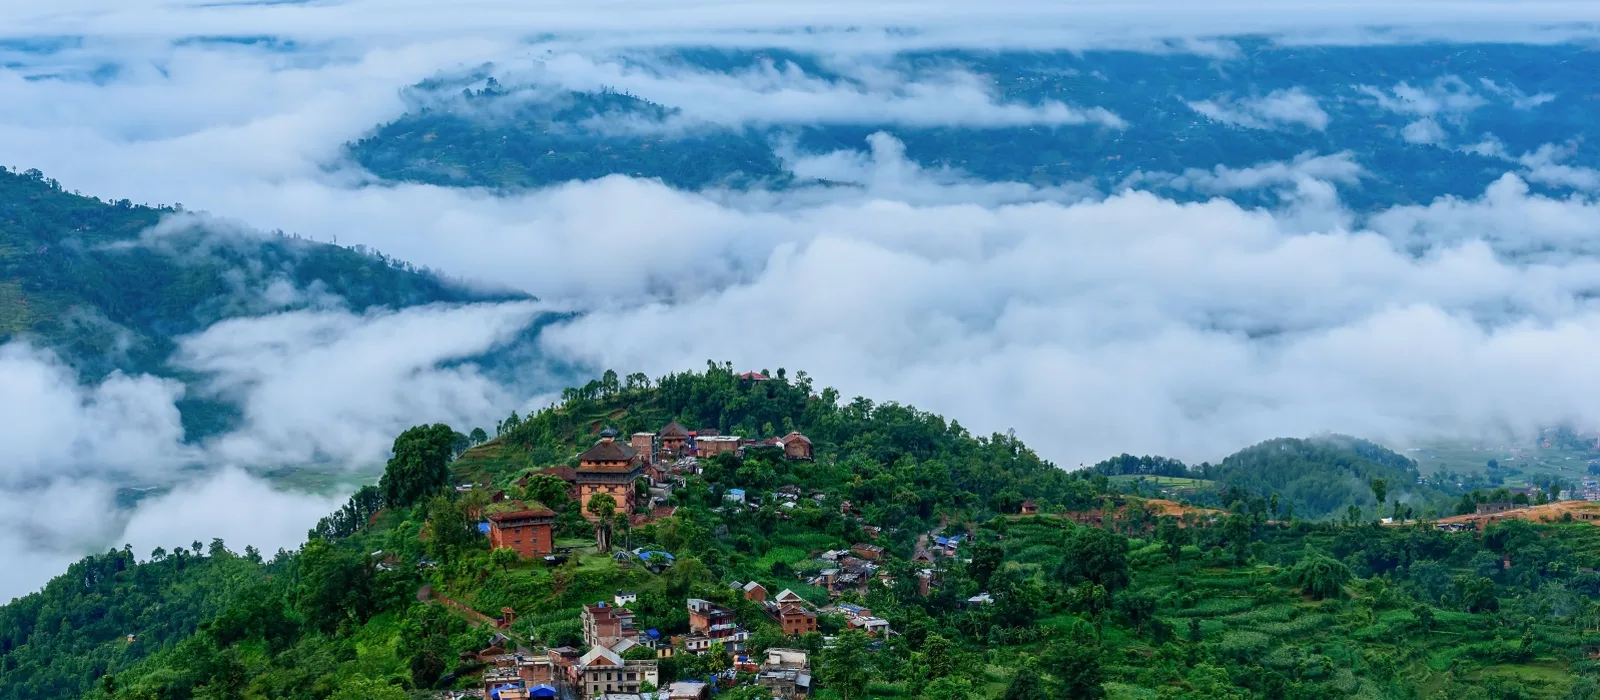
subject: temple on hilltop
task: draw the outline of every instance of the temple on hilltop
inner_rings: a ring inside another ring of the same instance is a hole
[[[608,427],[600,433],[600,439],[593,447],[579,455],[579,466],[576,471],[576,483],[581,511],[586,518],[593,520],[599,519],[588,510],[590,499],[597,494],[609,494],[615,500],[618,512],[627,513],[632,511],[635,498],[635,481],[642,473],[643,463],[635,447],[617,441],[618,431]]]

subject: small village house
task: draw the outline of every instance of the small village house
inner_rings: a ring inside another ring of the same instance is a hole
[[[813,450],[811,441],[805,436],[797,432],[792,432],[779,439],[779,443],[782,445],[785,457],[791,460],[811,461],[813,457]]]
[[[579,679],[579,688],[584,698],[596,698],[609,692],[637,693],[642,683],[647,682],[656,686],[659,682],[657,660],[624,660],[619,654],[603,646],[597,646],[581,657],[576,666]]]
[[[616,646],[624,640],[637,640],[638,632],[634,625],[634,614],[625,608],[611,606],[603,602],[593,605],[585,605],[580,614],[585,644],[590,646],[611,648]]]
[[[767,592],[765,588],[755,581],[750,581],[743,586],[742,589],[745,599],[759,603],[764,603],[767,598]]]
[[[805,651],[797,649],[769,648],[766,653],[757,676],[757,683],[768,690],[776,699],[785,700],[809,695],[811,682],[808,656]]]
[[[778,605],[776,616],[785,635],[790,636],[798,636],[818,631],[817,615],[801,604],[792,602]]]
[[[510,548],[524,558],[543,557],[554,552],[554,538],[553,527],[556,516],[554,512],[541,506],[531,506],[514,501],[493,505],[488,516],[488,525],[491,549]]]
[[[657,447],[664,454],[675,457],[682,456],[682,452],[689,438],[689,432],[674,419],[661,429],[657,435]]]
[[[862,543],[858,543],[852,546],[851,551],[864,560],[875,561],[881,559],[885,551],[882,546]]]

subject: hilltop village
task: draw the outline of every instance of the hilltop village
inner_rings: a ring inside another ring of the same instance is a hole
[[[481,691],[450,694],[452,698],[481,697],[497,700],[536,698],[581,698],[585,700],[697,700],[738,684],[741,678],[781,700],[809,696],[812,684],[808,651],[795,648],[767,647],[758,655],[748,649],[751,633],[734,609],[705,599],[685,598],[690,630],[682,635],[665,635],[657,629],[640,629],[629,607],[639,596],[621,589],[610,599],[583,605],[580,613],[584,647],[529,648],[498,631],[474,658],[485,664]],[[596,545],[601,551],[610,550],[607,519],[624,518],[635,527],[673,516],[675,509],[666,505],[675,489],[686,487],[685,477],[701,474],[701,462],[724,455],[740,459],[759,450],[795,463],[813,460],[812,441],[799,432],[762,440],[720,434],[714,429],[687,430],[674,419],[656,432],[636,432],[624,443],[616,429],[604,428],[593,445],[578,455],[576,468],[560,466],[527,472],[518,482],[521,487],[542,473],[562,479],[587,519],[596,524]],[[730,581],[727,587],[792,639],[819,632],[818,615],[836,615],[847,628],[879,640],[895,634],[889,623],[864,606],[839,601],[817,606],[789,588],[772,593],[758,581]],[[565,563],[573,548],[556,546],[554,510],[509,499],[503,490],[493,493],[479,528],[495,550],[508,549],[524,559],[541,559],[550,564]],[[864,597],[871,581],[893,585],[889,572],[880,565],[886,556],[885,547],[865,541],[880,536],[882,527],[861,526],[862,541],[847,549],[821,551],[814,558],[826,567],[803,582],[826,592],[831,599]],[[935,559],[956,557],[963,536],[932,536],[914,557],[918,590],[925,596],[938,579]],[[793,509],[803,497],[821,505],[825,495],[788,485],[762,495],[728,488],[719,510],[746,509],[768,498],[781,509]],[[723,670],[698,680],[677,680],[662,687],[657,660],[683,654],[717,657],[710,665]],[[636,564],[659,575],[675,563],[671,553],[641,548],[616,552],[611,557],[620,565]],[[496,630],[508,628],[517,618],[509,607],[492,623]],[[606,515],[618,504],[635,506],[631,515]],[[1023,514],[1036,514],[1037,505],[1030,500],[1022,505]],[[993,602],[984,594],[971,598],[972,606]],[[460,484],[457,493],[471,493],[477,485]],[[848,501],[839,504],[843,514],[852,510]],[[599,498],[606,507],[592,507]]]
[[[547,473],[569,484],[569,495],[578,502],[584,517],[597,522],[607,517],[592,507],[595,497],[602,494],[612,510],[620,509],[634,526],[671,516],[674,509],[663,506],[674,487],[681,486],[685,475],[699,474],[699,461],[728,453],[742,458],[746,451],[770,450],[788,460],[812,460],[812,441],[797,432],[766,440],[745,439],[735,435],[721,435],[709,428],[690,432],[674,420],[657,432],[634,433],[626,444],[619,440],[619,432],[609,427],[601,431],[598,442],[578,456],[578,467],[551,467],[524,475],[518,484],[524,487],[533,476]],[[490,509],[485,529],[493,548],[508,547],[527,559],[553,555],[555,511],[515,502]],[[792,501],[799,492],[791,487],[774,495]],[[729,490],[728,500],[743,502],[744,490]],[[491,499],[494,504],[506,503],[505,491],[497,491]],[[626,516],[637,506],[651,506],[649,513]],[[475,488],[474,484],[457,485],[458,492],[469,492]]]
[[[690,700],[957,700],[1345,698],[1600,700],[1600,512],[1545,492],[1524,500],[1498,492],[1449,494],[1462,518],[1435,517],[1408,460],[1369,442],[1283,439],[1248,448],[1227,460],[1236,480],[1292,476],[1334,485],[1293,495],[1199,482],[1223,475],[1160,459],[1124,456],[1072,473],[1056,468],[1007,433],[974,436],[952,419],[814,387],[803,373],[741,373],[715,364],[702,373],[604,378],[564,393],[561,403],[466,436],[444,425],[415,426],[397,437],[383,476],[318,524],[300,551],[233,553],[221,540],[156,549],[146,561],[126,547],[83,560],[41,592],[0,610],[0,676],[20,691],[0,700],[196,700],[207,698],[323,700]],[[1212,488],[1214,501],[1160,499],[1151,487]]]

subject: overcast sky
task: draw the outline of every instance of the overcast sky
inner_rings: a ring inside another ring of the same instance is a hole
[[[500,346],[544,308],[585,312],[543,335],[549,358],[654,375],[728,359],[741,368],[802,370],[848,394],[913,403],[983,433],[1009,430],[1068,468],[1126,451],[1210,460],[1262,439],[1335,430],[1402,444],[1420,439],[1502,437],[1562,421],[1600,427],[1600,375],[1587,351],[1600,341],[1597,173],[1563,163],[1562,133],[1536,154],[1501,153],[1506,175],[1477,196],[1361,213],[1340,203],[1337,186],[1371,186],[1365,166],[1347,152],[1315,153],[1240,169],[1193,162],[1184,173],[1151,173],[1122,193],[979,180],[909,162],[893,135],[878,133],[852,150],[793,159],[797,173],[861,183],[861,188],[770,193],[688,192],[620,176],[507,196],[419,185],[378,185],[342,157],[341,145],[405,111],[400,89],[439,72],[494,60],[530,83],[572,89],[608,83],[685,106],[693,118],[732,123],[807,123],[868,118],[884,124],[1114,128],[1125,118],[1091,102],[1009,105],[961,67],[910,76],[881,60],[885,51],[915,46],[1068,47],[1112,45],[1203,54],[1226,66],[1232,45],[1208,34],[1255,29],[1291,32],[1295,40],[1346,43],[1491,36],[1546,42],[1589,35],[1558,22],[1600,20],[1596,2],[1218,3],[505,2],[359,1],[291,5],[61,0],[0,6],[0,34],[14,38],[79,37],[48,53],[0,47],[0,144],[5,165],[41,168],[70,188],[109,198],[184,205],[243,225],[365,245],[456,276],[519,287],[545,301],[355,314],[333,307],[225,323],[184,339],[171,364],[212,376],[199,390],[237,398],[246,416],[242,430],[198,446],[184,441],[174,404],[187,389],[162,378],[117,376],[83,387],[47,351],[17,342],[0,349],[0,559],[30,563],[0,572],[0,599],[32,589],[82,552],[130,541],[140,551],[224,535],[233,546],[292,547],[334,500],[275,491],[237,469],[324,457],[365,468],[382,461],[392,436],[409,424],[443,420],[464,431],[544,401],[454,361]],[[675,42],[813,47],[854,81],[843,85],[779,66],[726,75],[618,62],[627,47]],[[1375,108],[1407,115],[1406,139],[1446,147],[1443,126],[1481,99],[1546,104],[1507,85],[1455,91],[1405,83],[1367,87]],[[1328,127],[1315,95],[1291,89],[1189,103],[1198,114],[1245,129]],[[199,462],[213,469],[133,513],[113,513],[112,477],[172,481],[177,466]],[[1251,188],[1276,192],[1277,208],[1248,210],[1225,200],[1183,205],[1137,190],[1142,183],[1218,195]],[[298,41],[298,51],[171,39],[221,34],[277,35]],[[261,527],[228,531],[201,503],[250,507]],[[1566,183],[1571,196],[1533,195],[1526,183]],[[857,31],[775,32],[800,25],[857,27]],[[105,64],[119,68],[108,80],[80,79]]]

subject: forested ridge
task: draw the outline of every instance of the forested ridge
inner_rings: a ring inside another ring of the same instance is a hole
[[[1208,482],[1208,488],[1192,495],[1195,501],[1211,505],[1226,505],[1241,499],[1273,500],[1282,504],[1286,512],[1315,520],[1348,516],[1351,508],[1368,512],[1379,503],[1370,486],[1377,479],[1385,484],[1385,500],[1392,506],[1408,507],[1417,514],[1451,515],[1464,490],[1449,485],[1422,481],[1416,462],[1376,443],[1342,435],[1327,435],[1310,438],[1277,438],[1243,449],[1214,464],[1186,465],[1180,461],[1161,457],[1122,455],[1096,464],[1090,469],[1105,476],[1172,477]]]
[[[716,364],[660,378],[608,373],[531,416],[510,415],[492,430],[419,425],[398,437],[383,479],[315,528],[306,546],[268,559],[215,542],[137,556],[122,549],[86,559],[43,590],[0,608],[0,698],[427,698],[428,689],[481,687],[475,653],[490,641],[474,618],[421,598],[447,596],[493,619],[506,606],[518,614],[504,634],[530,647],[582,644],[577,608],[623,590],[637,592],[637,625],[672,635],[687,630],[686,597],[704,598],[730,607],[750,630],[752,651],[787,645],[810,651],[818,698],[1042,699],[1047,698],[1597,698],[1600,670],[1587,652],[1600,646],[1600,529],[1588,523],[1497,522],[1481,532],[1443,532],[1427,519],[1381,527],[1376,507],[1333,521],[1269,512],[1262,496],[1242,492],[1221,510],[1190,508],[1123,493],[1107,470],[1061,471],[1010,435],[975,436],[955,422],[893,402],[851,399],[780,368],[763,380]],[[667,518],[586,521],[551,466],[571,466],[604,428],[655,431],[668,421],[757,439],[801,431],[813,441],[814,461],[793,461],[770,449],[708,459],[669,494]],[[883,545],[885,579],[841,595],[889,622],[894,634],[869,639],[825,606],[815,633],[792,639],[728,585],[751,580],[826,605],[829,592],[808,582],[827,565],[817,555],[867,541]],[[489,548],[474,522],[497,492],[556,510],[560,544],[574,548],[569,560],[549,564]],[[1408,466],[1354,442],[1274,442],[1257,447],[1334,462],[1363,477]],[[659,661],[662,683],[726,670],[726,657],[682,653]],[[621,564],[598,547],[601,529],[622,548],[670,552],[676,563],[663,569]],[[958,535],[957,556],[914,561],[935,536]],[[722,696],[761,698],[765,692],[735,673]],[[1170,460],[1128,458],[1122,469],[1174,470]],[[746,506],[729,506],[733,488],[750,495]],[[916,584],[922,569],[936,580],[925,594]],[[157,597],[173,614],[142,612]],[[1040,514],[1017,515],[1025,500]]]
[[[630,95],[605,90],[590,92],[567,91],[555,96],[532,95],[502,87],[491,76],[480,90],[466,89],[453,99],[433,100],[349,146],[353,159],[384,178],[442,185],[518,190],[616,174],[659,178],[675,187],[696,189],[716,185],[752,185],[781,186],[793,179],[760,133],[703,124],[680,130],[665,124],[677,111]],[[674,133],[664,136],[650,131],[671,128]]]
[[[882,130],[902,142],[908,159],[928,169],[951,169],[987,180],[1094,187],[1105,193],[1132,186],[1189,202],[1223,195],[1248,206],[1275,206],[1279,199],[1269,188],[1208,189],[1197,162],[1235,170],[1312,155],[1347,157],[1361,166],[1360,182],[1339,182],[1341,200],[1357,211],[1428,202],[1444,196],[1476,197],[1511,168],[1506,160],[1475,148],[1445,148],[1401,138],[1411,116],[1381,109],[1375,96],[1396,87],[1451,94],[1476,106],[1460,125],[1463,140],[1493,132],[1511,154],[1532,153],[1554,133],[1578,135],[1567,145],[1573,163],[1596,163],[1591,111],[1577,95],[1600,64],[1593,52],[1575,45],[1450,44],[1340,47],[1280,45],[1260,37],[1238,37],[1226,72],[1209,56],[1118,51],[913,51],[886,57],[886,66],[914,81],[957,68],[972,76],[999,103],[1018,109],[1050,107],[1080,111],[1084,123],[992,124],[926,125],[845,115],[820,123],[770,123],[759,119],[737,126],[684,116],[681,105],[663,104],[598,85],[586,91],[516,83],[519,76],[484,66],[468,75],[424,81],[406,93],[412,109],[349,146],[352,158],[383,178],[443,185],[521,189],[614,174],[659,179],[677,188],[742,187],[782,188],[815,182],[795,175],[779,153],[801,155],[864,150],[869,136]],[[635,57],[635,61],[722,76],[793,70],[842,92],[873,89],[818,55],[777,48],[681,48]],[[1263,124],[1258,116],[1211,117],[1188,104],[1205,104],[1240,113],[1230,101],[1289,94],[1316,97],[1314,114]],[[1513,99],[1541,94],[1555,96],[1530,107]]]
[[[524,297],[521,293],[474,290],[375,251],[311,241],[285,234],[238,231],[229,225],[202,219],[182,220],[180,205],[150,207],[124,200],[106,201],[73,193],[35,169],[20,172],[0,169],[0,343],[22,338],[54,350],[87,380],[97,380],[113,370],[189,378],[167,364],[177,336],[201,330],[218,320],[334,305],[361,311],[375,307],[397,308],[436,302],[463,302]],[[191,435],[213,432],[226,423],[226,407],[191,398],[182,404]],[[159,235],[148,235],[158,224],[164,226]]]

